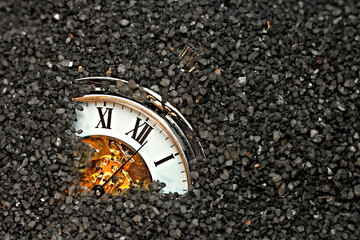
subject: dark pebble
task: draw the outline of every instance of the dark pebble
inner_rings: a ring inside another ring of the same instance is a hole
[[[176,1],[28,1],[1,1],[0,6],[0,160],[0,239],[292,239],[360,239],[360,232],[357,227],[360,220],[359,210],[360,182],[359,62],[360,39],[358,30],[360,6],[356,0],[340,1],[221,1],[188,0]],[[80,179],[75,167],[85,165],[79,158],[77,150],[81,144],[72,127],[76,112],[84,109],[72,100],[96,88],[77,84],[75,79],[88,76],[108,76],[127,80],[128,84],[107,82],[102,85],[107,91],[131,98],[139,102],[149,101],[141,91],[143,86],[155,90],[185,115],[203,146],[206,158],[189,159],[190,176],[192,183],[188,194],[163,194],[164,183],[154,182],[149,185],[149,191],[137,188],[125,191],[118,196],[105,195],[100,199],[94,198],[94,191],[78,193],[77,183]],[[196,55],[178,56],[187,45]]]

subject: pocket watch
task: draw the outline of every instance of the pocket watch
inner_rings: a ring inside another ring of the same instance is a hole
[[[191,185],[189,161],[199,156],[205,157],[202,147],[192,128],[189,123],[179,111],[168,102],[164,103],[160,95],[147,88],[139,88],[147,100],[143,103],[118,94],[108,92],[101,86],[104,81],[114,85],[129,84],[125,80],[107,77],[89,77],[77,79],[78,83],[95,85],[95,89],[83,96],[72,99],[82,106],[77,108],[76,113],[77,118],[73,125],[84,142],[96,150],[92,157],[85,163],[86,167],[82,170],[80,180],[80,187],[82,191],[95,190],[95,194],[101,197],[104,193],[116,195],[128,188],[135,186],[147,188],[150,182],[158,180],[165,183],[164,192],[171,192],[186,193]]]

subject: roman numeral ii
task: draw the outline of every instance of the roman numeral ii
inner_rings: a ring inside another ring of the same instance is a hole
[[[132,132],[132,136],[130,136],[140,144],[144,144],[143,143],[146,139],[150,133],[153,129],[147,122],[140,124],[142,120],[141,119],[137,117],[134,129],[126,133],[126,135],[127,135]],[[140,127],[142,129],[139,134]]]
[[[101,128],[111,129],[111,124],[112,110],[114,109],[110,108],[106,108],[105,112],[102,111],[102,107],[97,107],[100,119],[100,120],[96,127],[94,128],[99,128],[100,123],[101,124]],[[105,121],[106,115],[107,117],[107,121]]]

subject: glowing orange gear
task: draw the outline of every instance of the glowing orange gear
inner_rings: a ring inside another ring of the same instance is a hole
[[[83,190],[90,190],[93,186],[104,184],[126,161],[135,151],[123,143],[108,137],[90,137],[83,140],[83,142],[88,143],[96,150],[90,161],[84,163],[87,166],[89,162],[92,164],[89,168],[82,172],[80,180],[80,184]],[[117,194],[127,188],[130,188],[130,184],[136,186],[148,188],[148,185],[151,181],[151,176],[149,170],[139,154],[137,154],[127,163],[126,163],[122,170],[114,176],[112,180],[107,183],[104,187],[107,194]]]

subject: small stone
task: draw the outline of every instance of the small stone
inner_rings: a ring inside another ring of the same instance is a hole
[[[357,151],[355,147],[354,146],[350,146],[349,149],[350,151],[355,153]]]
[[[271,76],[273,79],[276,84],[279,80],[279,75],[277,74],[272,74]]]
[[[64,114],[66,110],[64,109],[66,108],[58,108],[57,110],[56,108],[56,113],[59,114]]]
[[[177,229],[174,229],[170,230],[170,235],[172,238],[179,239],[181,236],[181,231],[178,227]]]
[[[164,74],[163,73],[161,69],[157,69],[155,72],[155,76],[159,78],[163,77]]]
[[[317,130],[313,129],[310,131],[310,137],[313,138],[317,136],[319,132]]]
[[[82,224],[85,230],[89,228],[90,226],[89,221],[87,217],[83,217],[82,220],[83,224]]]
[[[272,178],[272,181],[276,183],[281,181],[282,180],[282,176],[278,174],[274,174]]]
[[[229,174],[228,170],[224,169],[222,174],[220,174],[220,178],[223,180],[228,180],[229,178]]]
[[[186,33],[187,31],[187,27],[185,25],[181,25],[179,30],[180,30],[181,33]]]
[[[158,182],[154,181],[150,183],[149,186],[148,185],[150,191],[156,190],[160,187],[159,186]]]
[[[124,27],[125,27],[129,24],[129,20],[125,19],[121,19],[123,20],[120,20],[120,25]]]
[[[336,17],[341,15],[342,14],[342,10],[338,8],[335,8],[331,13],[332,15]]]
[[[208,136],[208,131],[200,131],[200,138],[206,139]]]
[[[142,221],[142,216],[139,215],[135,215],[132,219],[133,221],[138,223]]]
[[[37,97],[33,97],[33,99],[32,97],[30,101],[28,101],[29,106],[30,105],[34,105],[38,102],[38,98]]]
[[[301,225],[297,227],[298,231],[300,232],[304,232],[305,228],[303,225]]]
[[[112,205],[108,205],[106,208],[106,211],[109,212],[113,212],[113,206]]]
[[[113,33],[113,37],[116,39],[119,39],[121,35],[119,31],[117,31]]]
[[[87,15],[85,14],[80,14],[79,19],[79,20],[84,21],[87,19]]]
[[[53,18],[58,21],[59,19],[60,21],[60,14],[58,13],[56,13]]]
[[[36,224],[35,221],[32,221],[28,223],[28,226],[31,228],[35,227]]]
[[[316,56],[319,55],[319,52],[313,49],[310,49],[310,52],[314,55]]]
[[[355,186],[354,189],[354,194],[358,197],[360,197],[360,184],[359,184]]]
[[[280,135],[278,131],[274,131],[273,134],[273,140],[276,142],[278,142],[280,138]]]
[[[162,78],[160,82],[160,85],[164,87],[168,87],[170,84],[170,79],[166,78]]]
[[[302,161],[303,160],[299,157],[298,157],[293,161],[297,164],[300,164]]]
[[[152,90],[156,92],[159,92],[159,86],[157,85],[153,85],[149,88]]]
[[[143,204],[141,204],[138,209],[141,210],[146,210],[147,209],[147,205]]]
[[[242,76],[244,77],[238,77],[238,78],[235,84],[236,87],[242,87],[246,85],[247,81],[247,80],[246,76]]]
[[[233,159],[229,159],[231,160],[227,160],[225,163],[226,166],[233,166]]]
[[[133,90],[137,88],[138,86],[134,80],[132,79],[131,78],[128,82],[128,84],[129,88]]]
[[[353,189],[350,189],[347,195],[347,199],[349,199],[350,200],[354,198],[354,194],[352,190]]]
[[[234,121],[235,119],[235,113],[231,112],[233,113],[230,113],[228,117],[229,121]]]
[[[61,193],[57,192],[56,192],[54,196],[54,198],[58,200],[61,199],[62,195]]]
[[[261,137],[259,136],[255,136],[254,138],[255,142],[259,142],[261,139]]]
[[[75,191],[76,186],[74,185],[76,184],[72,185],[71,185],[68,190],[68,195],[71,196],[72,196]]]
[[[344,84],[344,86],[350,88],[348,87],[353,87],[354,86],[353,81],[349,80],[346,80]]]
[[[119,180],[119,176],[116,175],[112,177],[112,182],[115,183]]]
[[[305,167],[312,168],[313,166],[313,164],[311,162],[307,161],[305,165],[307,166]]]
[[[278,194],[281,196],[284,195],[285,191],[286,185],[287,184],[283,183],[278,190]]]
[[[61,145],[61,139],[58,137],[55,142],[55,146],[58,147]]]
[[[119,64],[118,69],[117,67],[117,71],[121,74],[125,74],[126,68],[127,67],[123,64]]]
[[[291,47],[291,50],[295,51],[296,50],[299,48],[299,44],[298,43],[294,43]]]
[[[55,171],[59,170],[60,166],[57,164],[53,164],[49,166],[49,170],[51,171]]]
[[[354,139],[359,139],[359,133],[357,131],[354,135]]]
[[[338,106],[337,106],[339,110],[344,112],[346,110],[342,105],[338,104]]]
[[[190,174],[192,179],[197,180],[199,177],[199,173],[196,171],[191,171],[191,173]]]
[[[159,210],[155,207],[154,206],[150,206],[150,207],[155,214],[158,215],[160,214]]]
[[[194,191],[193,189],[193,193],[194,193],[196,197],[200,197],[201,195],[201,191],[199,189],[195,189]]]
[[[76,110],[81,111],[85,110],[84,109],[84,107],[83,106],[78,104],[78,105],[75,106]]]
[[[66,196],[65,200],[66,204],[71,204],[73,200],[73,197],[71,196]]]
[[[186,206],[182,205],[180,207],[180,211],[183,215],[184,214],[188,211],[187,210]]]
[[[258,51],[254,51],[249,55],[248,59],[251,61],[255,59],[259,56],[259,52]]]
[[[192,220],[191,225],[195,226],[196,228],[199,224],[199,220],[195,218],[195,219]]]
[[[73,66],[73,62],[69,60],[66,60],[66,59],[60,62],[60,64],[61,66],[66,67],[72,67]]]

